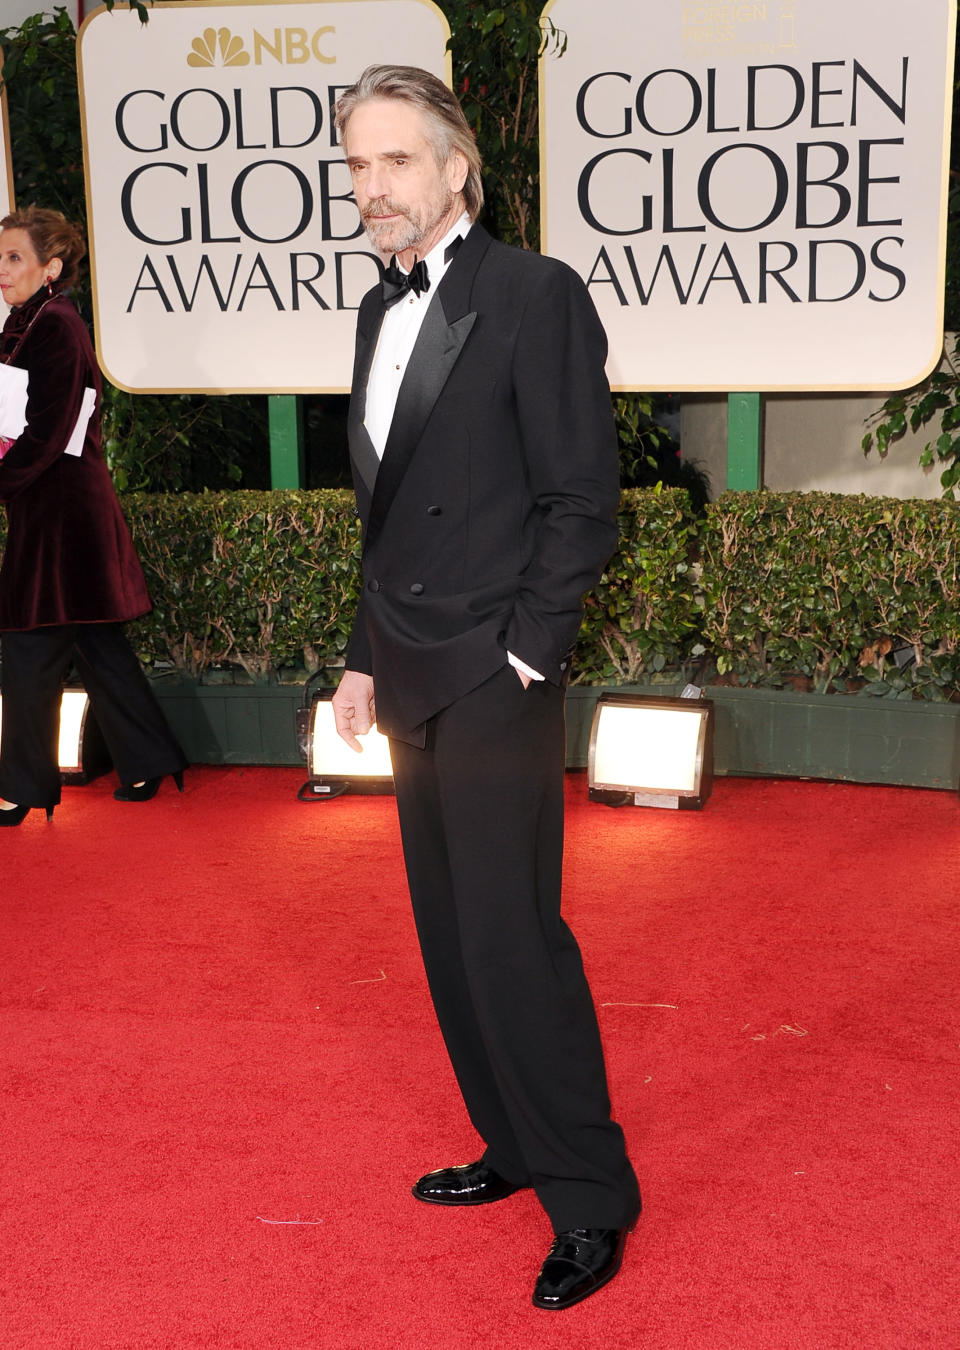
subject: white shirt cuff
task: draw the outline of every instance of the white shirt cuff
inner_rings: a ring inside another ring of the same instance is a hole
[[[543,681],[545,677],[527,665],[508,651],[507,655],[509,664],[519,671],[526,675],[533,681]]]

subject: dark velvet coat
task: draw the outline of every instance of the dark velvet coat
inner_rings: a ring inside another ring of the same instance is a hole
[[[101,381],[88,331],[70,300],[41,291],[10,314],[3,329],[1,353],[12,364],[28,371],[27,427],[0,463],[0,498],[6,505],[8,531],[0,578],[0,630],[28,630],[51,625],[124,621],[146,613],[151,607],[143,575],[101,451],[100,410]],[[80,411],[85,386],[96,389],[97,403],[89,422],[81,456],[63,453]],[[19,337],[30,327],[17,351]]]
[[[557,686],[567,679],[570,653],[581,621],[583,594],[595,586],[617,540],[618,468],[616,436],[604,366],[607,338],[582,280],[558,260],[504,246],[474,224],[432,298],[402,383],[381,463],[364,426],[366,387],[385,310],[378,286],[365,296],[360,306],[349,427],[352,468],[364,538],[362,596],[346,657],[346,668],[374,675],[378,728],[388,735],[422,746],[425,721],[488,678],[505,663],[507,650]]]

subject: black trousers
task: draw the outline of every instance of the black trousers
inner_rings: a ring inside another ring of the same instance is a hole
[[[0,797],[16,804],[47,808],[60,802],[58,755],[59,704],[63,681],[71,660],[75,661],[121,783],[128,784],[174,772],[187,766],[184,755],[168,726],[143,671],[119,624],[76,624],[2,633],[2,733],[0,737]]]
[[[525,690],[514,669],[507,667],[430,721],[426,749],[391,741],[405,863],[425,968],[440,1027],[471,1119],[486,1144],[485,1159],[508,1181],[533,1186],[556,1231],[580,1227],[622,1227],[634,1222],[640,1198],[619,1125],[612,1121],[598,1024],[576,941],[560,914],[564,761],[563,690],[539,681]]]

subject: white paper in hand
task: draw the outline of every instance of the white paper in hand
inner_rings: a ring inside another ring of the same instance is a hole
[[[12,440],[18,439],[26,424],[26,413],[28,376],[26,370],[15,366],[0,364],[0,435]]]
[[[67,455],[81,456],[87,427],[94,410],[97,395],[92,387],[85,387],[80,412],[65,450]]]

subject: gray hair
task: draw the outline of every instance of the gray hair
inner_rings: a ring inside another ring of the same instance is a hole
[[[375,65],[367,68],[355,84],[346,89],[338,99],[335,110],[335,126],[342,141],[350,117],[360,103],[373,99],[404,101],[424,113],[428,126],[427,136],[438,165],[445,166],[454,151],[460,151],[468,164],[468,173],[462,192],[466,209],[472,222],[479,216],[484,198],[481,170],[482,161],[475,139],[456,97],[440,79],[425,70],[415,67],[395,65]]]

